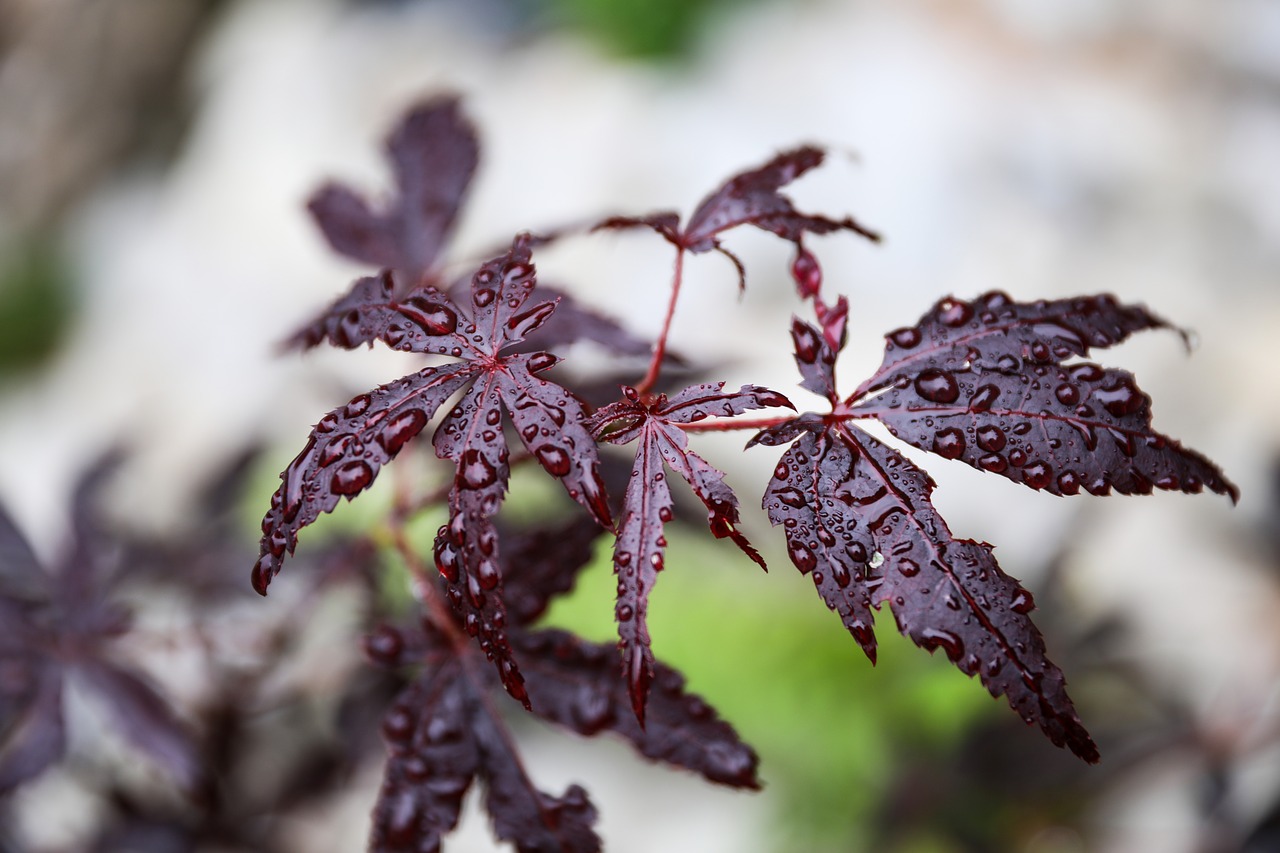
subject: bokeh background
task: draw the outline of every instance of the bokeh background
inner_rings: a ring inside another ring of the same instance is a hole
[[[769,577],[693,528],[676,537],[652,608],[655,645],[760,750],[765,791],[741,795],[640,761],[619,743],[585,741],[532,725],[520,729],[533,776],[553,788],[580,781],[601,809],[600,830],[610,851],[1266,851],[1280,848],[1280,5],[1264,0],[902,0],[894,4],[825,0],[3,0],[0,4],[0,500],[50,562],[68,540],[67,498],[84,469],[111,446],[128,450],[106,493],[105,516],[131,535],[194,541],[205,522],[201,491],[249,448],[259,448],[229,530],[249,559],[221,568],[241,591],[210,600],[134,588],[143,635],[128,649],[194,728],[209,720],[208,667],[251,668],[255,654],[288,655],[288,671],[246,700],[259,768],[286,766],[288,736],[344,738],[332,712],[359,660],[350,595],[290,593],[304,569],[286,573],[265,602],[247,591],[255,524],[281,470],[318,416],[362,388],[406,373],[403,357],[381,351],[280,355],[278,341],[365,271],[334,256],[302,210],[307,195],[325,178],[388,191],[380,140],[405,106],[436,93],[459,92],[483,139],[483,161],[450,254],[466,262],[524,229],[693,205],[723,178],[801,141],[829,145],[830,162],[793,189],[802,208],[855,217],[887,235],[880,248],[844,236],[812,241],[832,285],[854,306],[842,374],[851,385],[878,363],[883,331],[911,323],[938,298],[1000,288],[1023,300],[1108,291],[1194,330],[1198,345],[1188,357],[1174,334],[1150,334],[1105,354],[1104,362],[1130,368],[1154,401],[1155,427],[1216,459],[1242,489],[1238,507],[1214,495],[1055,499],[938,459],[936,501],[958,535],[994,542],[1003,567],[1035,592],[1048,645],[1105,757],[1098,768],[1080,766],[952,668],[882,631],[882,663],[873,669],[786,559],[756,502],[774,462],[768,452],[739,453],[742,435],[706,440],[699,451],[728,471],[746,509],[744,527],[776,566]],[[0,804],[0,850],[73,851],[102,843],[104,826],[165,823],[173,832],[129,835],[117,850],[246,850],[192,829],[191,807],[71,691],[71,755]],[[672,344],[721,379],[796,389],[785,328],[794,306],[785,245],[764,235],[731,236],[750,274],[741,298],[731,268],[715,257],[692,261]],[[663,244],[637,234],[571,240],[539,257],[541,274],[649,336],[659,329],[670,258]],[[330,790],[246,812],[275,851],[362,850],[380,769],[376,742]],[[604,639],[612,633],[609,568],[598,564],[550,618]],[[445,849],[494,848],[478,807]],[[328,530],[359,529],[381,511],[374,498],[339,508]],[[301,638],[277,648],[282,623]],[[195,571],[190,554],[168,571]]]

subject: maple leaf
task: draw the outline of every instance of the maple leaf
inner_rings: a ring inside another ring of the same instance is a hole
[[[854,395],[873,394],[850,411],[882,420],[894,435],[918,447],[1053,494],[1072,495],[1083,489],[1093,494],[1149,494],[1154,488],[1196,493],[1205,488],[1238,500],[1238,491],[1207,458],[1152,430],[1150,400],[1137,386],[1131,373],[1084,361],[1064,362],[1119,343],[1136,331],[1172,327],[1140,306],[1120,306],[1108,295],[1019,304],[1000,292],[981,295],[972,304],[951,298],[943,299],[916,325],[888,334],[884,364]]]
[[[477,651],[454,645],[440,627],[425,621],[420,629],[405,630],[382,626],[365,643],[373,662],[385,667],[424,666],[423,671],[397,698],[385,716],[382,729],[389,753],[382,789],[374,809],[371,849],[376,853],[406,850],[439,850],[440,839],[456,826],[461,800],[476,778],[486,786],[485,804],[500,838],[514,842],[518,850],[599,851],[601,843],[592,828],[597,815],[584,790],[575,784],[558,797],[541,792],[526,775],[497,709],[488,699],[493,670],[465,659]],[[611,731],[629,741],[639,753],[651,759],[694,770],[709,780],[734,787],[758,788],[756,755],[703,699],[686,691],[680,674],[660,663],[648,727],[642,729],[631,714],[622,712],[628,705],[627,689],[612,663],[615,653],[610,644],[590,643],[560,629],[532,630],[531,625],[553,595],[570,590],[580,569],[592,559],[591,543],[602,531],[593,519],[580,517],[553,531],[537,531],[507,537],[502,560],[512,643],[527,674],[532,713],[588,737]]]
[[[1047,658],[1043,639],[1027,615],[1035,608],[1031,594],[1000,569],[988,544],[955,538],[930,502],[934,481],[901,454],[851,424],[852,418],[874,417],[884,422],[894,435],[933,452],[1056,494],[1074,494],[1081,484],[1090,491],[1150,492],[1152,486],[1197,491],[1204,486],[1236,498],[1236,490],[1211,462],[1150,429],[1149,402],[1126,372],[1063,360],[1117,343],[1136,331],[1169,326],[1140,307],[1120,306],[1108,295],[1022,305],[999,293],[987,293],[971,303],[942,299],[917,326],[890,332],[883,366],[848,398],[840,401],[833,371],[839,345],[810,324],[793,320],[792,337],[803,386],[832,402],[832,415],[807,414],[758,434],[751,443],[791,444],[777,466],[762,502],[773,524],[784,526],[789,556],[802,573],[810,574],[823,600],[835,611],[871,660],[876,659],[872,611],[888,601],[900,631],[929,652],[940,648],[968,676],[978,675],[993,695],[1004,695],[1025,721],[1037,723],[1054,743],[1093,763],[1099,755],[1066,693],[1064,676]],[[1115,445],[1099,448],[1096,435],[1104,429]]]
[[[724,232],[743,225],[751,225],[774,234],[796,245],[799,268],[810,282],[820,281],[815,260],[801,245],[805,233],[824,234],[842,230],[851,231],[877,243],[880,236],[848,217],[839,220],[797,211],[789,198],[779,192],[781,188],[823,162],[826,152],[815,146],[803,146],[779,154],[763,165],[733,176],[700,203],[682,229],[678,213],[664,212],[637,217],[625,216],[611,217],[598,224],[596,229],[622,229],[645,227],[654,231],[680,250],[698,254],[716,251],[732,262],[738,272],[740,288],[745,286],[745,271],[742,261],[720,243],[719,238]]]
[[[386,140],[386,152],[394,174],[397,195],[379,212],[355,191],[338,183],[327,183],[310,198],[308,209],[334,250],[355,260],[391,269],[405,286],[411,287],[430,278],[478,163],[479,147],[474,128],[462,114],[456,95],[430,100],[408,111]]]
[[[643,725],[646,699],[653,677],[654,665],[646,619],[648,597],[664,564],[666,540],[663,534],[664,524],[673,518],[671,493],[665,481],[664,467],[668,467],[686,480],[707,508],[709,528],[718,539],[728,537],[752,559],[764,568],[763,559],[736,528],[739,520],[737,500],[720,472],[688,448],[687,438],[679,425],[702,420],[711,415],[734,416],[748,410],[776,406],[795,407],[781,394],[756,386],[744,386],[735,393],[722,393],[723,383],[705,383],[690,386],[668,398],[664,395],[643,399],[633,388],[623,387],[624,399],[599,409],[589,421],[594,435],[619,445],[637,441],[636,456],[624,498],[624,507],[614,552],[614,569],[619,578],[615,617],[618,621],[624,670],[627,677],[635,716]]]
[[[463,360],[423,370],[358,396],[317,423],[303,450],[281,475],[282,482],[263,521],[261,555],[253,571],[253,586],[263,595],[287,553],[293,553],[298,530],[334,508],[341,497],[351,498],[368,487],[384,465],[425,428],[438,409],[458,391],[463,397],[447,412],[432,439],[437,456],[454,461],[457,468],[449,496],[450,521],[440,529],[435,548],[437,566],[449,583],[449,601],[466,619],[466,627],[495,662],[511,695],[523,700],[522,679],[511,655],[504,628],[506,617],[497,560],[497,534],[492,521],[507,490],[509,452],[503,424],[507,419],[539,465],[562,483],[571,498],[586,508],[602,526],[612,526],[594,440],[586,428],[584,406],[569,391],[537,376],[558,361],[550,353],[511,353],[509,348],[543,323],[556,308],[552,301],[525,308],[536,282],[526,234],[515,239],[509,251],[483,265],[473,276],[470,313],[430,285],[417,288],[402,301],[378,302],[353,310],[352,326],[358,334],[400,350],[447,355]]]
[[[6,511],[0,506],[0,621],[6,629],[0,635],[0,666],[7,674],[0,684],[0,795],[11,790],[59,760],[66,749],[67,735],[62,698],[68,679],[85,686],[99,701],[123,736],[187,790],[194,790],[201,771],[195,741],[164,698],[137,670],[113,657],[112,641],[128,631],[131,613],[114,600],[112,585],[121,577],[116,563],[102,556],[111,551],[91,506],[103,480],[118,465],[119,455],[112,452],[98,461],[78,483],[72,502],[72,545],[50,572],[44,569]]]

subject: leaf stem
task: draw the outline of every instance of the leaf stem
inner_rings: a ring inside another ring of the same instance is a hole
[[[777,426],[794,419],[795,415],[789,415],[767,418],[745,419],[719,419],[689,423],[679,423],[674,425],[687,432],[710,432],[765,429]]]
[[[653,347],[653,355],[647,373],[636,388],[639,395],[646,396],[656,383],[665,355],[667,341],[682,283],[683,273],[683,262],[685,251],[682,247],[678,247],[674,268],[672,288],[666,314],[661,332]]]

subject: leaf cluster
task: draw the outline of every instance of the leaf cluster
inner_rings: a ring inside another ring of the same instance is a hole
[[[368,654],[383,667],[418,672],[383,718],[389,759],[374,819],[372,850],[436,850],[456,823],[462,796],[479,779],[497,834],[521,850],[597,851],[594,806],[577,785],[558,796],[542,792],[527,778],[491,687],[498,685],[529,712],[581,734],[613,733],[648,758],[691,769],[722,785],[757,788],[756,756],[705,701],[685,691],[679,674],[653,657],[646,620],[649,596],[667,562],[665,528],[676,516],[668,475],[682,479],[704,507],[710,532],[766,565],[742,532],[739,501],[720,470],[689,448],[689,438],[705,431],[752,430],[751,446],[784,447],[761,503],[772,524],[782,527],[788,556],[872,661],[876,659],[875,616],[887,607],[899,631],[930,653],[938,650],[1050,739],[1091,763],[1100,757],[1032,620],[1033,594],[1000,568],[989,544],[956,537],[932,504],[933,481],[924,470],[858,424],[878,420],[898,441],[1054,495],[1211,491],[1237,499],[1236,489],[1211,461],[1152,429],[1150,401],[1128,372],[1095,364],[1093,354],[1140,331],[1172,327],[1142,306],[1124,305],[1105,295],[1023,304],[995,291],[970,300],[944,297],[915,324],[887,334],[883,364],[848,394],[837,383],[836,364],[847,339],[848,297],[829,298],[808,238],[842,231],[879,240],[857,221],[800,212],[781,190],[824,160],[821,148],[801,146],[731,178],[705,198],[685,222],[674,212],[605,218],[595,230],[650,230],[676,252],[666,318],[642,377],[619,375],[615,399],[593,408],[571,381],[548,378],[563,354],[588,338],[634,356],[640,339],[567,295],[539,284],[532,253],[545,239],[523,234],[460,280],[446,281],[441,253],[478,161],[478,143],[455,98],[443,98],[412,109],[387,140],[397,193],[381,210],[344,185],[328,184],[308,206],[333,248],[382,271],[361,280],[289,339],[295,347],[385,345],[429,362],[402,378],[357,395],[322,417],[282,476],[265,517],[253,585],[263,595],[309,523],[367,489],[392,460],[429,434],[432,453],[448,473],[445,488],[420,490],[391,521],[391,537],[414,572],[417,612],[409,625],[379,628],[367,641]],[[809,319],[791,318],[790,336],[801,387],[825,401],[822,411],[797,413],[789,398],[768,388],[702,381],[660,393],[671,318],[678,304],[686,257],[716,252],[731,261],[744,288],[745,265],[722,241],[727,233],[748,225],[793,244],[792,278]],[[612,537],[618,650],[535,624],[550,598],[569,590],[599,536]],[[562,527],[511,534],[499,521],[514,465],[540,468],[578,508]],[[431,571],[398,530],[408,516],[438,506],[448,517],[434,538]],[[629,446],[635,453],[621,493],[607,486],[605,445]],[[771,409],[789,412],[746,419],[744,413]]]

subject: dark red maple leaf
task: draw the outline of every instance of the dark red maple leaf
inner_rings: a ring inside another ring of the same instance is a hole
[[[404,287],[411,288],[431,277],[479,160],[479,146],[474,128],[462,114],[457,96],[447,96],[428,101],[408,111],[388,137],[385,150],[393,171],[397,193],[381,211],[375,210],[362,196],[342,184],[327,183],[312,196],[307,207],[335,251],[359,261],[393,270]]]
[[[1085,361],[1063,362],[1089,356],[1090,350],[1113,346],[1140,330],[1172,327],[1140,306],[1123,306],[1107,295],[1018,304],[1002,293],[992,291],[969,303],[951,298],[942,300],[916,325],[888,334],[884,364],[850,399],[869,395],[850,411],[882,420],[894,435],[918,447],[1053,494],[1096,493],[1148,494],[1155,488],[1195,493],[1205,488],[1238,500],[1238,491],[1207,458],[1152,430],[1150,400],[1137,386],[1131,373]]]
[[[141,673],[115,656],[114,641],[128,631],[132,613],[117,601],[114,586],[121,576],[118,563],[107,556],[119,543],[108,543],[92,504],[103,481],[120,460],[116,453],[101,458],[78,483],[73,499],[71,548],[46,572],[6,511],[0,506],[0,640],[0,774],[0,796],[40,773],[63,756],[67,740],[63,703],[64,685],[69,681],[85,686],[102,704],[112,722],[132,745],[150,758],[188,792],[194,790],[202,772],[194,739],[169,704]]]
[[[852,419],[870,416],[884,421],[894,434],[926,449],[1058,494],[1074,494],[1073,481],[1095,491],[1149,492],[1152,486],[1198,491],[1204,485],[1235,498],[1235,489],[1209,461],[1150,430],[1149,405],[1128,374],[1087,363],[1063,366],[1064,359],[1116,343],[1135,331],[1168,325],[1141,308],[1119,306],[1108,296],[1021,305],[993,292],[970,303],[943,299],[918,326],[891,332],[883,366],[843,403],[836,389],[834,365],[839,347],[814,327],[795,319],[791,333],[804,387],[829,399],[834,411],[829,416],[805,415],[759,434],[752,443],[791,444],[777,466],[763,502],[773,524],[784,526],[789,555],[874,662],[873,610],[888,602],[901,632],[930,652],[940,648],[966,675],[978,675],[993,695],[1004,695],[1024,720],[1037,723],[1052,741],[1092,763],[1099,755],[1066,693],[1063,673],[1047,659],[1043,638],[1027,616],[1035,606],[1031,594],[1000,569],[989,545],[954,537],[931,503],[932,479],[896,451],[854,426]],[[1116,447],[1100,448],[1088,435],[1105,429]]]
[[[497,534],[492,521],[507,490],[509,453],[503,423],[508,420],[535,460],[605,527],[611,524],[594,440],[586,428],[582,403],[569,391],[537,376],[558,361],[550,353],[513,353],[509,350],[555,311],[552,301],[525,308],[535,284],[527,236],[521,235],[507,253],[484,264],[473,277],[469,312],[430,285],[418,288],[402,301],[374,302],[351,312],[351,335],[407,351],[448,355],[464,360],[426,369],[358,396],[318,422],[305,447],[285,471],[264,522],[260,558],[253,571],[254,587],[262,594],[296,543],[297,531],[334,508],[341,497],[351,498],[369,486],[383,466],[423,429],[446,400],[461,390],[462,398],[449,410],[432,438],[437,456],[454,461],[457,470],[449,496],[450,522],[441,528],[435,547],[437,566],[449,583],[449,602],[466,617],[465,626],[492,658],[511,694],[524,701],[523,683],[505,635],[506,617],[497,560]]]
[[[440,839],[457,824],[461,800],[476,778],[486,787],[485,805],[500,838],[513,842],[520,851],[597,851],[601,843],[592,828],[597,815],[584,790],[573,784],[560,797],[543,793],[528,778],[499,712],[489,698],[493,670],[468,658],[479,654],[469,646],[456,646],[439,626],[425,621],[421,629],[403,630],[383,626],[365,643],[372,661],[386,667],[425,666],[421,674],[399,696],[384,718],[383,731],[389,753],[382,789],[373,813],[372,852],[439,850]],[[683,679],[673,670],[657,662],[657,685],[646,729],[628,711],[627,687],[617,674],[612,645],[588,642],[560,629],[533,630],[530,626],[555,594],[568,591],[592,554],[590,543],[602,531],[592,519],[582,518],[556,529],[508,536],[502,559],[512,643],[527,677],[532,713],[587,737],[611,732],[628,740],[640,755],[701,773],[706,779],[733,787],[757,788],[757,757],[703,699],[684,690]]]
[[[762,166],[736,174],[701,202],[682,229],[678,213],[664,212],[637,217],[627,216],[610,217],[596,227],[605,229],[650,228],[680,250],[698,254],[715,251],[729,259],[738,271],[740,286],[746,285],[742,261],[719,242],[720,235],[738,226],[751,225],[774,234],[796,245],[798,262],[797,282],[803,277],[815,292],[820,278],[815,259],[801,246],[805,233],[824,234],[846,229],[878,243],[880,236],[848,217],[839,220],[797,211],[789,198],[779,192],[781,188],[823,162],[826,153],[816,146],[804,146],[778,154]]]
[[[629,386],[623,389],[625,399],[599,409],[589,422],[594,434],[618,445],[637,441],[636,456],[624,499],[624,507],[614,552],[614,567],[619,579],[615,616],[619,625],[624,671],[627,677],[635,716],[643,726],[645,705],[654,670],[646,619],[648,597],[664,564],[666,540],[663,534],[664,524],[673,518],[671,495],[665,481],[664,468],[669,467],[687,481],[708,511],[708,523],[716,538],[729,538],[763,568],[763,559],[738,530],[738,502],[720,472],[688,448],[687,437],[679,426],[715,415],[731,417],[748,410],[776,406],[794,408],[784,396],[757,386],[745,386],[735,393],[723,393],[723,383],[705,383],[688,387],[670,397],[643,398]]]

